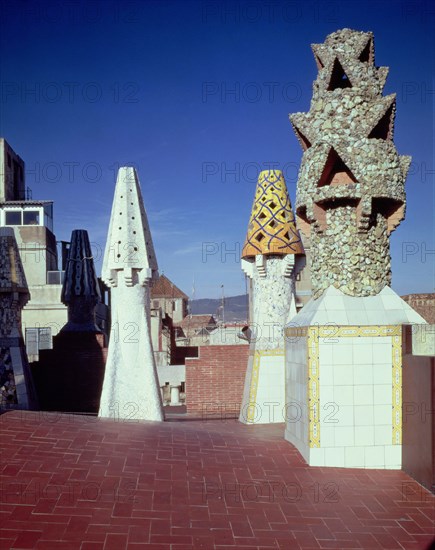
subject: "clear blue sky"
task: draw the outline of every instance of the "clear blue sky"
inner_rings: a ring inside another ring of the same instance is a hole
[[[244,293],[245,285],[238,256],[246,233],[258,170],[272,165],[284,169],[291,198],[294,204],[297,171],[302,153],[288,121],[288,113],[308,110],[316,68],[309,44],[324,41],[327,34],[343,27],[375,32],[376,64],[390,67],[385,93],[398,92],[395,142],[400,154],[413,155],[412,172],[407,181],[407,217],[392,236],[393,287],[398,293],[433,292],[434,238],[433,213],[433,133],[434,9],[429,1],[277,1],[273,0],[209,1],[38,1],[1,1],[0,132],[26,162],[27,182],[35,199],[54,199],[56,239],[69,239],[72,228],[87,228],[96,254],[104,248],[117,166],[134,163],[138,170],[160,269],[190,296],[194,277],[197,297],[217,297],[224,283],[226,296]]]

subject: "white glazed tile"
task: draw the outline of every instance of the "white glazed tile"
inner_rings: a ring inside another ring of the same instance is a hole
[[[354,375],[354,384],[357,385],[369,384],[373,384],[373,365],[369,364],[354,365],[353,369]]]
[[[372,362],[375,364],[391,364],[392,360],[392,347],[391,342],[387,344],[383,344],[373,345],[373,357]]]
[[[373,405],[374,401],[373,389],[373,385],[353,385],[354,393],[354,405]]]
[[[320,396],[320,403],[322,408],[324,406],[323,405],[327,403],[334,402],[334,387],[331,385],[326,386],[321,383]]]
[[[344,310],[345,308],[344,299],[343,295],[336,295],[334,296],[328,295],[325,301],[325,306],[327,310],[331,311],[340,310]]]
[[[340,409],[336,403],[333,401],[331,402],[325,403],[321,405],[320,418],[322,425],[332,426],[339,425],[340,419],[338,414]]]
[[[332,365],[333,363],[333,345],[335,345],[329,342],[329,341],[325,339],[326,340],[325,342],[320,344],[319,347],[319,360],[322,367],[323,369],[323,365],[327,364]]]
[[[393,469],[401,469],[402,465],[402,445],[385,445],[384,449],[385,457],[385,467]]]
[[[388,405],[374,405],[373,410],[374,408],[374,423],[376,426],[385,425],[392,425],[392,406]]]
[[[366,347],[368,346],[372,346],[374,339],[373,337],[367,336],[359,336],[361,337],[356,337],[352,339],[352,341],[353,345]]]
[[[338,420],[337,426],[343,427],[344,426],[354,426],[355,422],[354,415],[354,406],[338,406],[338,410],[334,417]]]
[[[391,445],[392,441],[392,424],[388,425],[374,425],[374,445]]]
[[[401,302],[397,300],[398,296],[389,295],[382,295],[381,298],[383,305],[385,310],[392,310],[401,309],[403,312],[403,307],[398,307],[398,305]]]
[[[355,426],[355,446],[372,446],[375,444],[374,427],[372,426]]]
[[[328,365],[322,364],[320,367],[319,375],[320,385],[321,383],[321,388],[324,386],[331,386],[334,384],[333,371],[333,366],[332,364]]]
[[[385,364],[377,364],[373,365],[373,384],[376,385],[388,385],[388,384],[392,385],[392,366],[390,362]]]
[[[344,386],[353,385],[354,381],[353,374],[353,367],[349,364],[335,364],[333,368],[334,386]]]
[[[365,464],[364,459],[364,453],[362,449],[354,446],[344,448],[344,462],[346,468],[364,468]]]
[[[321,435],[320,439],[321,443],[321,448],[331,447],[335,447],[335,428],[329,425],[322,424],[321,427]]]
[[[392,384],[377,384],[373,386],[373,392],[374,396],[373,397],[374,401],[373,401],[375,405],[392,405]]]
[[[364,309],[364,311],[358,311],[352,312],[352,316],[350,320],[351,324],[360,325],[368,325],[369,323],[369,318],[367,313]]]
[[[354,438],[354,427],[343,427],[339,425],[335,429],[335,446],[337,447],[344,446],[342,447],[354,446],[355,443]]]
[[[309,451],[310,454],[309,459],[309,465],[312,466],[323,466],[325,465],[325,461],[324,456],[325,450],[321,448],[311,448]]]
[[[333,400],[339,407],[348,406],[353,406],[354,402],[354,385],[346,385],[340,386],[336,385],[334,389],[333,396]]]
[[[345,306],[346,311],[365,311],[364,303],[365,302],[357,297],[353,297],[345,295],[343,298],[344,308]]]
[[[382,300],[380,296],[369,296],[364,299],[364,306],[366,310],[371,311],[379,311],[383,310],[383,304]]]
[[[355,345],[353,352],[353,363],[356,367],[356,365],[372,364],[373,356],[373,348],[372,344],[368,343],[364,345]],[[364,339],[360,339],[363,341],[364,343]]]
[[[331,323],[335,323],[338,325],[347,325],[348,323],[348,319],[347,312],[344,310],[336,309],[332,309],[328,311],[327,310],[328,321]]]
[[[367,447],[364,449],[365,463],[365,467],[376,468],[383,468],[385,465],[385,455],[383,446],[375,446],[371,447]]]
[[[328,323],[330,315],[328,311],[321,309],[319,309],[316,313],[316,319],[315,324],[320,326],[325,325]]]
[[[341,297],[345,296],[343,292],[332,285],[328,287],[325,293],[326,295],[326,299],[329,300],[333,300],[335,296]]]
[[[388,324],[393,325],[398,325],[402,324],[406,315],[403,309],[390,309],[385,312]]]
[[[354,412],[355,426],[373,426],[374,422],[374,410],[373,406],[369,405],[354,406]]]
[[[344,447],[340,447],[336,448],[325,448],[324,462],[325,466],[332,467],[345,467],[344,454]]]

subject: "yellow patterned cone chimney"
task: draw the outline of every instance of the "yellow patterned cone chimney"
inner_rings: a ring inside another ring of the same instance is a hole
[[[260,172],[246,239],[242,253],[242,258],[247,259],[259,254],[272,255],[303,254],[304,250],[296,224],[283,174],[281,170],[267,170]]]

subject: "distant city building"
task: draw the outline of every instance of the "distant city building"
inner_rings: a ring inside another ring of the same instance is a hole
[[[209,346],[249,345],[249,341],[243,336],[243,331],[247,327],[246,323],[227,323],[223,324],[219,324],[214,330],[209,333],[208,344]]]
[[[31,298],[22,311],[22,325],[29,361],[38,360],[39,350],[52,348],[52,339],[61,329],[67,321],[67,308],[61,301],[62,284],[69,243],[62,241],[62,259],[60,268],[56,240],[53,230],[53,200],[31,200],[31,191],[25,187],[25,163],[13,150],[4,138],[0,138],[0,227],[13,227]],[[107,307],[97,307],[97,324],[106,317]]]
[[[218,327],[217,323],[213,315],[207,314],[199,314],[197,315],[187,315],[175,328],[175,337],[177,346],[196,346],[207,345],[209,342],[210,333]]]
[[[36,360],[40,349],[48,349],[52,347],[52,337],[58,333],[67,320],[67,308],[60,300],[63,272],[58,270],[58,260],[56,240],[53,230],[53,201],[42,200],[26,200],[30,193],[25,193],[25,163],[16,153],[2,137],[0,143],[0,227],[13,227],[26,277],[31,298],[22,311],[22,323],[29,361]]]
[[[422,293],[418,294],[411,294],[400,297],[416,311],[430,324],[435,324],[435,293]]]
[[[163,315],[166,314],[170,316],[174,323],[179,323],[187,314],[188,296],[169,280],[166,276],[162,274],[151,288],[151,309],[155,310],[161,308]]]
[[[150,294],[151,298],[151,332],[154,354],[157,366],[170,365],[173,359],[175,351],[175,340],[173,324],[182,320],[187,314],[188,296],[172,283],[169,278],[162,274],[152,286]]]
[[[23,200],[26,198],[25,182],[25,163],[13,150],[9,145],[4,138],[0,138],[0,202]]]

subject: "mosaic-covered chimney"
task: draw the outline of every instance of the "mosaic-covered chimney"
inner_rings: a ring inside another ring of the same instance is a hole
[[[0,333],[0,337],[21,337],[21,310],[30,299],[30,295],[15,236],[12,228],[0,228],[0,310],[1,314]]]
[[[29,300],[30,296],[22,263],[13,228],[3,226],[0,230],[0,409],[7,408],[20,408],[24,409],[33,408],[37,405],[37,399],[28,363],[22,331],[22,310]]]
[[[299,229],[311,239],[311,273],[314,298],[319,297],[331,284],[351,296],[367,296],[376,294],[391,283],[389,236],[404,217],[405,207],[404,183],[411,159],[407,156],[399,156],[393,142],[394,123],[396,104],[395,93],[384,97],[382,93],[388,72],[388,67],[376,67],[374,63],[374,42],[373,33],[342,29],[327,36],[325,43],[311,45],[319,73],[313,85],[313,95],[309,112],[292,114],[290,119],[297,137],[304,151],[297,184],[296,209]]]
[[[300,266],[295,269],[295,257],[304,255],[302,243],[296,224],[283,174],[280,170],[266,170],[260,172],[246,238],[242,252],[242,268],[250,279],[250,321],[257,348],[271,349],[282,346],[282,327],[289,321],[289,317],[296,314],[294,295],[294,278]]]
[[[304,252],[300,236],[296,226],[289,196],[282,172],[278,170],[267,170],[260,172],[246,238],[242,253],[242,269],[249,278],[250,314],[250,353],[246,372],[242,404],[239,421],[248,424],[283,422],[282,412],[285,406],[285,395],[284,326],[296,313],[295,298],[295,277],[302,266],[300,260],[304,260]],[[267,409],[274,402],[275,411]]]
[[[92,255],[88,234],[86,230],[73,230],[72,233],[61,297],[61,301],[68,307],[68,323],[63,327],[62,331],[69,331],[100,332],[95,321],[95,310],[98,303],[101,299],[101,295]]]

